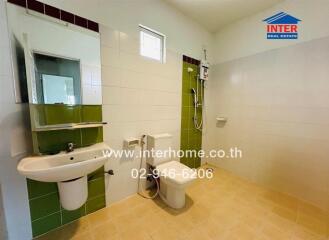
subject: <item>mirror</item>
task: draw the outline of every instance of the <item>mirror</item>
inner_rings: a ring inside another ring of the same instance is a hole
[[[70,24],[55,18],[8,3],[7,4],[7,12],[9,29],[11,40],[11,44],[13,51],[13,60],[16,96],[17,101],[27,102],[35,104],[102,105],[101,74],[100,39],[99,33]]]
[[[38,103],[51,104],[68,104],[72,105],[77,104],[82,104],[81,100],[80,61],[78,60],[64,59],[64,58],[34,53],[35,76],[35,80],[37,99]]]

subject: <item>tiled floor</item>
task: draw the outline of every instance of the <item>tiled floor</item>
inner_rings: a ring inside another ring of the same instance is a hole
[[[112,240],[193,240],[222,240],[247,240],[251,239],[262,240],[270,239],[279,240],[311,240],[315,239],[328,240],[329,228],[329,216],[324,212],[312,206],[285,195],[273,192],[246,181],[220,169],[215,169],[214,179],[208,180],[197,180],[187,189],[187,204],[184,209],[177,211],[165,206],[160,199],[152,200],[146,200],[137,195],[131,197],[109,207],[92,214],[41,237],[37,240],[52,239],[101,240],[105,239]]]

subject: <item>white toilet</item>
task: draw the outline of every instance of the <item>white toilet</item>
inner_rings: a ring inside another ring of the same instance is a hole
[[[197,175],[195,171],[177,161],[171,159],[167,156],[158,157],[156,156],[148,156],[147,161],[148,164],[157,169],[160,176],[160,196],[165,203],[171,207],[177,209],[181,208],[185,206],[185,190],[188,185],[195,179]],[[149,151],[153,150],[156,154],[157,151],[165,151],[172,147],[172,136],[169,134],[160,134],[156,135],[149,135],[147,139],[147,147]]]

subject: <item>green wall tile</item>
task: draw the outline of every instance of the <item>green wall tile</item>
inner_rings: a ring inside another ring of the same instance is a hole
[[[193,158],[188,158],[186,162],[186,165],[191,168],[194,168],[195,167],[194,160]]]
[[[182,114],[181,125],[181,129],[184,130],[188,130],[189,129],[190,121],[192,121],[188,118],[184,117],[183,116]]]
[[[183,142],[184,141],[186,145],[188,143],[188,139],[189,135],[188,136],[189,132],[189,129],[182,129],[181,132],[181,142]]]
[[[49,125],[54,124],[73,123],[77,123],[81,122],[81,106],[79,105],[74,106],[53,104],[51,105],[44,105],[46,118],[46,123]]]
[[[91,199],[96,197],[100,195],[103,195],[105,191],[105,184],[104,177],[102,177],[88,182],[88,199]]]
[[[82,106],[81,107],[81,112],[82,122],[101,122],[102,120],[102,106],[100,105],[93,105],[95,106],[89,105],[84,105]]]
[[[81,129],[81,134],[82,146],[89,146],[94,144],[97,143],[103,142],[103,128],[101,127],[97,127],[99,128],[89,128]]]
[[[88,200],[86,206],[86,210],[87,214],[94,212],[100,209],[105,207],[106,205],[105,195],[104,195]]]
[[[58,191],[56,183],[51,183],[35,181],[36,180],[27,179],[27,183],[28,189],[29,199],[30,199],[42,196],[47,194],[56,192]]]
[[[202,158],[198,157],[194,159],[194,167],[197,168],[200,166],[201,166],[201,159]]]
[[[98,210],[106,206],[105,197],[104,168],[103,167],[88,176],[88,182],[89,194],[87,203],[77,210],[72,211],[68,211],[64,209],[61,210],[57,187],[57,183],[44,183],[27,179],[28,190],[29,194],[33,236],[38,236],[62,225],[77,219],[84,215]],[[34,149],[38,149],[40,153],[51,154],[65,149],[68,142],[76,143],[76,147],[88,146],[103,141],[103,127],[98,128],[94,128],[70,130],[53,131],[43,132],[33,132],[33,139]],[[102,120],[102,105],[89,106],[43,105],[30,105],[31,111],[35,111],[39,117],[40,123],[47,124],[75,123],[80,122],[93,122]]]
[[[90,181],[94,180],[98,178],[102,178],[100,177],[104,178],[104,167],[102,167],[100,168],[94,172],[88,175],[88,181]]]
[[[182,88],[182,100],[181,123],[181,150],[186,150],[190,149],[201,150],[202,134],[203,133],[196,129],[195,130],[193,116],[194,118],[194,97],[191,91],[191,88],[197,88],[197,82],[196,78],[199,70],[198,66],[190,63],[183,62]],[[180,159],[182,163],[190,167],[199,167],[201,163],[200,158],[193,157]],[[201,108],[197,108],[197,115],[198,119],[202,119],[202,112]],[[190,68],[194,69],[192,73],[188,73],[187,69]],[[199,99],[200,101],[200,94]]]
[[[188,166],[188,159],[184,157],[180,159],[180,162],[185,165]]]
[[[45,233],[60,226],[61,226],[61,216],[59,212],[58,212],[43,218],[39,219],[35,221],[32,221],[32,227],[33,237],[35,237]]]
[[[39,146],[38,145],[40,153],[55,153],[66,149],[67,145],[67,143],[71,142],[77,145],[75,146],[77,147],[81,147],[81,133],[80,129],[75,129],[77,130],[67,130],[53,131],[37,132],[37,138]]]
[[[57,192],[45,195],[41,197],[35,198],[31,200],[30,201],[30,207],[31,217],[32,221],[49,215],[56,212],[60,211],[59,197]]]
[[[72,211],[68,211],[64,209],[62,209],[62,225],[63,225],[78,219],[86,214],[86,205],[83,205],[83,206],[76,210]]]

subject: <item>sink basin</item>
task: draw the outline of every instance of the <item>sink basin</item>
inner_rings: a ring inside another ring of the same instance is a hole
[[[93,172],[103,166],[108,158],[107,156],[107,152],[112,150],[104,143],[100,143],[89,147],[81,148],[75,150],[69,153],[64,152],[54,155],[29,157],[22,159],[17,168],[20,174],[30,179],[45,182],[57,182],[61,205],[64,209],[72,211],[81,207],[87,201],[88,195],[88,182],[87,175]]]
[[[100,143],[88,147],[76,149],[72,152],[68,153],[64,152],[54,155],[28,157],[21,160],[17,168],[20,174],[30,179],[45,182],[59,182],[66,181],[74,179],[85,176],[91,173],[104,165],[107,158],[104,154],[104,151],[108,151],[111,149],[104,143]]]

